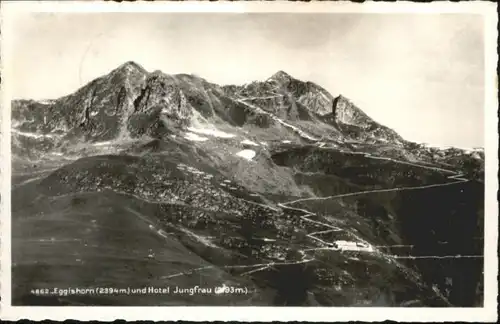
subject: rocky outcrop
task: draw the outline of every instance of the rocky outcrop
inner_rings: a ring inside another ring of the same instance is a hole
[[[337,126],[351,139],[363,141],[376,141],[389,142],[395,144],[401,145],[404,141],[402,137],[393,130],[376,122],[355,105],[347,98],[342,95],[340,95],[334,99],[332,105],[332,119]]]
[[[365,130],[370,128],[374,123],[367,115],[353,104],[350,100],[340,94],[339,96],[334,99],[333,102],[332,112],[334,116],[336,121],[343,124],[356,126]]]
[[[137,64],[129,61],[107,75],[94,80],[71,95],[58,99],[46,104],[22,100],[13,102],[13,117],[21,131],[40,133],[47,135],[60,130],[65,132],[66,138],[83,138],[89,141],[104,141],[128,136],[151,135],[158,135],[158,131],[162,126],[162,120],[166,120],[174,125],[185,126],[193,114],[182,91],[177,85],[175,78],[157,71],[150,74]]]

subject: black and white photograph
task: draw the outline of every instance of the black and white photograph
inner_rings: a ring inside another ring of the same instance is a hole
[[[387,319],[393,308],[412,309],[416,315],[427,309],[479,311],[496,304],[496,281],[485,281],[486,270],[496,280],[497,216],[496,188],[497,107],[490,94],[495,75],[488,60],[490,47],[485,12],[495,14],[496,6],[483,6],[481,11],[369,12],[360,4],[347,11],[282,10],[206,11],[131,10],[134,4],[109,4],[109,8],[129,8],[125,10],[12,10],[3,16],[2,41],[2,126],[2,188],[2,269],[2,307],[56,306],[113,306],[117,319],[127,318],[123,306],[260,306],[310,310],[349,307],[356,317],[356,307],[385,309]],[[50,308],[41,307],[45,318],[52,316]],[[78,307],[78,313],[92,312],[92,307]],[[487,315],[497,315],[490,307]]]

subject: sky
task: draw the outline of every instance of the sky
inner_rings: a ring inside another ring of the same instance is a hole
[[[11,85],[14,98],[50,99],[69,94],[93,79],[107,73],[126,61],[135,61],[150,71],[160,70],[166,73],[192,73],[219,84],[241,84],[256,80],[264,80],[280,69],[299,79],[312,81],[322,86],[333,95],[343,94],[376,121],[394,129],[406,139],[441,146],[475,147],[484,145],[484,62],[483,21],[481,15],[465,14],[379,14],[325,13],[38,13],[25,13],[14,20],[15,39],[11,45],[13,79]]]

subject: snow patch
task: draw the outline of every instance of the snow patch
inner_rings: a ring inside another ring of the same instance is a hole
[[[289,144],[292,142],[289,140],[283,140],[282,143]]]
[[[113,142],[111,141],[106,141],[102,142],[96,142],[91,145],[95,146],[104,146],[113,144]]]
[[[258,146],[259,146],[258,144],[252,141],[246,139],[242,141],[241,140],[241,144],[247,145]]]
[[[51,138],[56,137],[52,134],[41,134],[29,132],[24,132],[16,130],[13,129],[12,132],[13,133],[26,137],[33,138],[37,138],[35,139],[42,138]]]
[[[212,136],[222,138],[232,138],[236,135],[220,131],[214,128],[213,129],[209,128],[200,128],[188,127],[187,129],[192,132],[195,133]]]
[[[275,242],[276,240],[277,239],[273,239],[264,237],[262,238],[256,238],[266,242]]]
[[[193,141],[204,141],[208,140],[208,138],[200,136],[194,133],[189,132],[184,135],[184,137],[185,139]]]
[[[251,161],[256,154],[256,152],[254,150],[246,149],[241,151],[237,153],[236,154],[236,155]]]

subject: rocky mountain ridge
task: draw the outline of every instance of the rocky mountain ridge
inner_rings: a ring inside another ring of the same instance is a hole
[[[254,126],[262,131],[273,129],[277,134],[272,140],[287,139],[293,141],[338,146],[358,150],[357,144],[367,144],[390,147],[395,154],[408,160],[434,163],[441,166],[446,165],[448,160],[458,155],[484,160],[480,153],[463,150],[439,150],[405,140],[394,131],[374,121],[348,99],[341,95],[334,97],[321,87],[311,82],[300,81],[280,70],[265,81],[239,86],[219,86],[194,75],[168,75],[158,71],[149,73],[137,63],[127,62],[110,73],[87,84],[73,94],[54,100],[39,102],[28,100],[13,101],[12,118],[17,132],[59,137],[63,140],[107,141],[125,137],[136,138],[145,135],[156,139],[196,123],[214,126],[220,125],[234,127]]]

